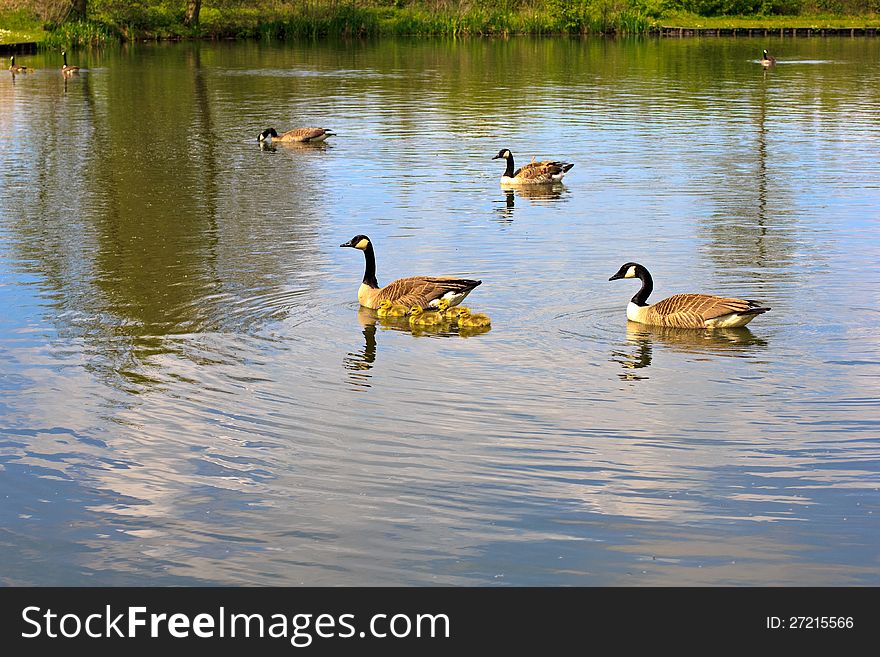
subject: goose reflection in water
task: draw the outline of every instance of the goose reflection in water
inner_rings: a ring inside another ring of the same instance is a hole
[[[360,352],[349,352],[343,359],[343,367],[347,370],[349,378],[351,384],[358,388],[369,388],[370,375],[368,371],[372,368],[375,361],[377,349],[376,334],[377,326],[375,313],[368,309],[361,307],[358,313],[358,319],[363,328],[364,346]]]
[[[278,152],[279,150],[286,151],[296,151],[308,154],[314,153],[319,154],[324,152],[333,147],[333,145],[326,142],[317,142],[313,143],[307,142],[275,142],[259,141],[259,150],[265,152]]]
[[[454,321],[448,321],[432,326],[411,326],[408,316],[400,317],[379,317],[374,310],[361,306],[358,310],[357,318],[363,330],[364,344],[362,350],[347,353],[343,359],[343,366],[347,373],[350,384],[359,389],[370,388],[371,370],[376,360],[377,348],[376,334],[378,329],[410,333],[414,337],[452,337],[471,338],[491,331],[491,326],[471,327],[457,327]]]
[[[517,197],[527,199],[533,203],[540,204],[568,201],[570,196],[568,189],[563,183],[558,184],[526,186],[501,190],[504,192],[503,206],[495,208],[495,212],[501,217],[501,221],[508,222],[512,221]]]
[[[627,344],[634,349],[612,351],[610,361],[619,363],[627,372],[618,375],[624,380],[643,380],[648,378],[645,374],[636,372],[652,365],[655,346],[674,352],[699,356],[750,357],[757,348],[764,349],[767,345],[767,341],[757,336],[747,327],[709,330],[682,329],[671,327],[656,327],[633,322],[627,322]]]

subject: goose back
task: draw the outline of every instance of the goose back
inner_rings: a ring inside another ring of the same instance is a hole
[[[766,312],[770,308],[762,307],[756,302],[741,299],[701,294],[681,294],[669,297],[649,306],[638,306],[631,304],[627,314],[630,319],[647,324],[680,328],[695,328],[743,326],[757,315]]]

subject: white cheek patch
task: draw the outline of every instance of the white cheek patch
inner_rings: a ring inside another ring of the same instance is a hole
[[[630,266],[626,273],[625,272],[624,278],[635,278],[636,276],[636,271],[635,266]]]
[[[369,241],[365,239],[361,239],[355,246],[355,248],[362,250],[366,249],[369,243]]]

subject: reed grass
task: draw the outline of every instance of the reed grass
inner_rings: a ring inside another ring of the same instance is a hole
[[[120,38],[119,33],[105,24],[93,21],[77,21],[62,23],[47,31],[44,39],[40,42],[41,46],[48,48],[71,48],[93,46],[100,46],[118,42]]]

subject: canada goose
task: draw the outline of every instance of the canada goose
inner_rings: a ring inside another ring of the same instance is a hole
[[[404,317],[409,313],[409,309],[402,305],[396,305],[387,299],[381,302],[376,312],[378,317]]]
[[[449,307],[449,302],[445,299],[441,299],[438,304],[438,311],[445,320],[457,320],[460,314],[465,311],[471,312],[469,308],[462,306]]]
[[[357,235],[339,246],[359,249],[364,252],[366,265],[363,280],[358,290],[358,300],[361,305],[375,310],[384,299],[408,307],[417,305],[423,308],[436,308],[441,299],[446,299],[452,307],[457,305],[475,288],[481,284],[480,280],[461,279],[450,277],[441,277],[419,276],[399,279],[380,288],[376,278],[376,263],[372,243],[366,235]]]
[[[623,265],[609,280],[616,280],[626,278],[639,278],[642,282],[641,288],[632,298],[627,307],[627,319],[643,324],[684,328],[730,328],[744,326],[757,315],[769,311],[769,307],[761,306],[758,302],[703,294],[681,294],[672,296],[648,306],[647,299],[653,289],[653,280],[647,269],[638,263],[630,262]]]
[[[570,163],[559,161],[534,161],[527,164],[515,171],[513,155],[509,149],[503,149],[491,159],[506,159],[507,165],[505,172],[502,176],[501,185],[520,185],[549,184],[561,182],[565,175],[574,165]]]
[[[768,51],[764,48],[762,57],[761,62],[763,66],[767,67],[775,65],[777,60],[773,57],[768,55]]]
[[[78,74],[80,67],[67,64],[67,56],[66,51],[63,50],[61,53],[63,58],[62,74],[66,76]]]
[[[8,70],[14,74],[19,73],[29,73],[34,71],[34,69],[19,65],[15,64],[15,56],[11,54],[10,59],[10,65]]]
[[[459,327],[466,328],[479,328],[491,326],[491,318],[483,313],[471,314],[469,310],[465,309],[459,314],[458,321]]]
[[[410,308],[410,316],[409,320],[411,325],[420,326],[432,326],[441,324],[445,321],[439,312],[424,312],[423,308],[417,305],[415,305]]]
[[[268,128],[261,132],[257,141],[271,143],[275,141],[282,143],[286,142],[307,143],[316,143],[324,141],[326,138],[335,135],[331,130],[325,128],[307,127],[293,129],[279,135],[274,128]]]

